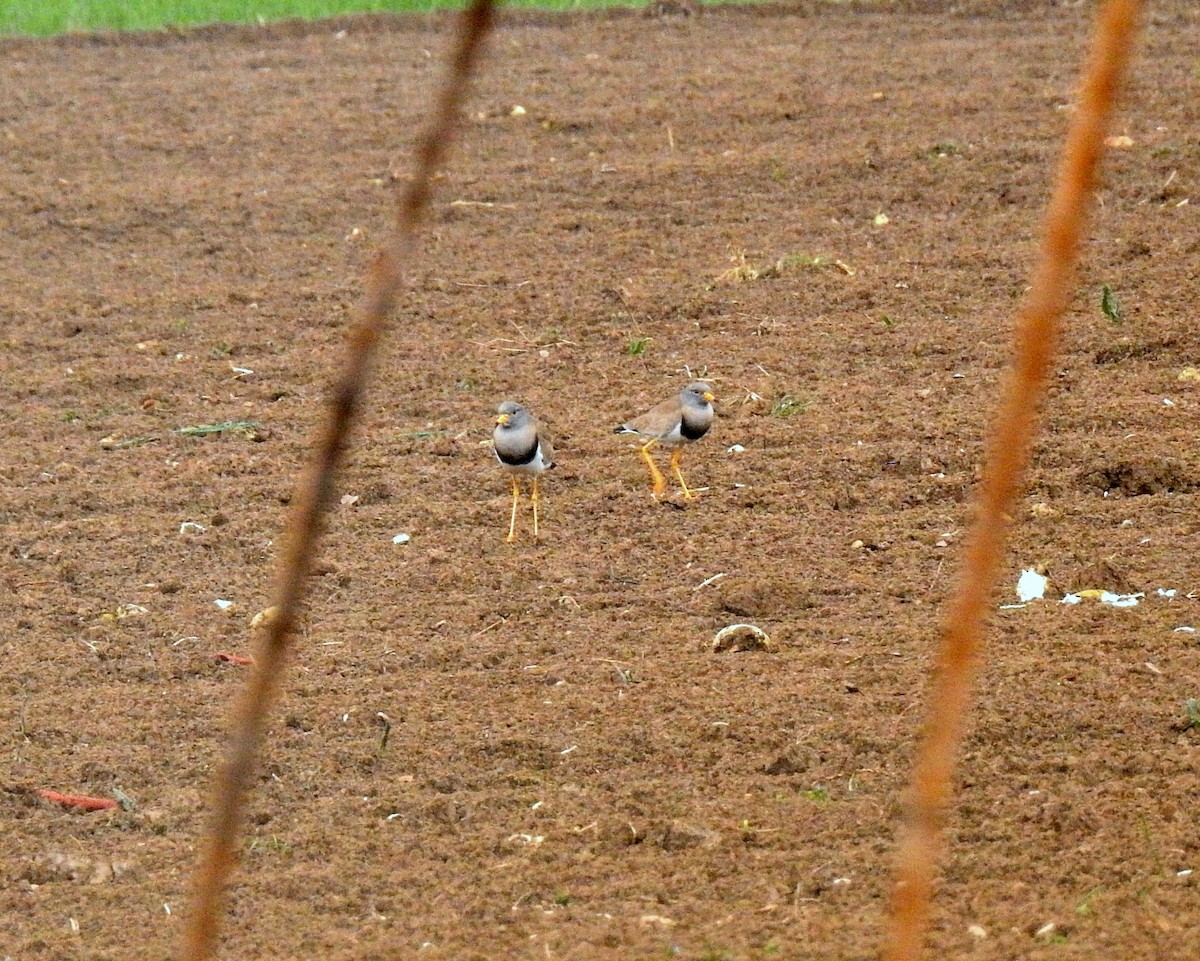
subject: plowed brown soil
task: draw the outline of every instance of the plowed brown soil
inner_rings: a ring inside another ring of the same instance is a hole
[[[943,602],[953,586],[982,448],[1090,28],[1090,5],[1027,2],[708,11],[704,16],[514,16],[495,37],[362,418],[321,554],[304,627],[265,748],[221,952],[227,958],[868,959],[876,949],[905,781]],[[246,669],[213,656],[253,652],[250,617],[267,605],[281,525],[374,248],[439,72],[449,20],[368,18],[325,24],[3,44],[0,60],[0,424],[2,428],[0,957],[31,959],[167,959],[176,945],[231,702]],[[1194,3],[1166,0],[1151,8],[1107,170],[991,628],[936,905],[932,955],[989,959],[1200,957],[1200,730],[1189,728],[1184,701],[1200,696],[1197,410],[1200,132]],[[653,503],[635,446],[610,429],[700,374],[716,385],[719,421],[683,462],[698,501]],[[495,405],[509,396],[529,404],[554,430],[561,466],[544,483],[543,541],[505,544],[509,490],[487,447]],[[1145,593],[1135,608],[1046,600],[1007,610],[1021,568],[1047,566],[1055,589]],[[774,652],[711,652],[715,631],[746,620],[770,632]],[[38,799],[37,789],[131,798],[132,810],[81,814]],[[179,430],[230,421],[258,426],[196,436]],[[1101,285],[1115,292],[1122,323],[1100,311]]]

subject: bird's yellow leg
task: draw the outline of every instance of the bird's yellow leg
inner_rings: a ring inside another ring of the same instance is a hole
[[[539,498],[539,489],[538,478],[535,474],[532,481],[532,487],[531,500],[533,511],[533,536],[536,542],[539,536],[538,516]]]
[[[510,543],[516,539],[515,534],[515,524],[517,512],[520,490],[519,482],[514,474],[512,478],[513,498],[513,502],[510,520],[510,527],[507,540]]]
[[[677,447],[673,452],[671,457],[670,464],[671,469],[679,482],[684,498],[690,500],[696,496],[687,486],[680,469],[683,450],[681,447]]]
[[[640,448],[640,455],[647,465],[651,475],[653,486],[653,494],[657,496],[662,494],[665,489],[665,480],[655,464],[649,452],[651,447],[657,443],[657,439],[652,439]]]

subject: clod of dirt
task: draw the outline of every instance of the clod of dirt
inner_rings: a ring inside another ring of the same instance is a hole
[[[700,847],[711,847],[720,843],[720,837],[718,833],[684,821],[674,820],[664,827],[651,832],[650,839],[665,851],[677,851]]]
[[[724,584],[714,595],[719,610],[743,618],[760,618],[781,613],[807,609],[815,606],[811,594],[802,587],[784,578],[767,580],[761,579],[749,584],[741,583]]]
[[[1061,583],[1068,593],[1083,595],[1092,590],[1102,590],[1117,594],[1130,595],[1140,590],[1141,586],[1128,569],[1109,560],[1099,560],[1060,572]]]
[[[1122,461],[1084,473],[1080,478],[1080,483],[1084,486],[1098,489],[1105,492],[1117,491],[1126,496],[1137,496],[1169,492],[1180,493],[1196,491],[1197,483],[1178,462],[1167,459],[1160,461]]]
[[[647,834],[645,828],[626,819],[612,819],[601,822],[597,835],[602,843],[609,847],[620,848],[631,847],[642,843],[646,840]]]
[[[774,649],[772,640],[762,629],[750,624],[733,624],[722,629],[714,636],[711,647],[714,652],[769,651]]]
[[[771,775],[793,775],[806,773],[812,766],[814,759],[810,753],[799,745],[791,745],[774,760],[764,767],[764,773]]]
[[[255,614],[251,620],[250,625],[251,629],[254,630],[265,628],[275,621],[278,616],[278,607],[273,605]]]
[[[67,881],[92,885],[105,883],[115,880],[128,872],[131,867],[131,862],[121,861],[93,860],[60,852],[49,852],[33,859],[22,872],[22,879],[32,884],[43,884],[59,881]]]
[[[1128,360],[1142,359],[1152,357],[1175,347],[1178,343],[1176,338],[1171,337],[1147,342],[1137,342],[1129,340],[1124,340],[1097,351],[1093,357],[1093,363],[1097,365],[1105,365],[1118,363]]]

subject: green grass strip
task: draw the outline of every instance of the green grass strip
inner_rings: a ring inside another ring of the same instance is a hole
[[[291,18],[312,19],[362,12],[427,12],[431,10],[463,7],[466,0],[3,0],[0,4],[0,34],[47,36],[70,32],[129,31],[198,25],[218,22],[263,23]],[[646,0],[511,0],[506,6],[569,10],[616,6],[642,6]]]

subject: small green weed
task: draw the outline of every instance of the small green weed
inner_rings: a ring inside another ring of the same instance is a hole
[[[631,337],[626,346],[625,351],[628,355],[636,357],[644,354],[652,339],[649,337]]]
[[[829,795],[826,789],[818,785],[802,792],[804,799],[818,803],[823,803],[829,801]]]
[[[554,904],[564,907],[570,905],[572,898],[566,891],[559,891],[554,894],[553,898]]]
[[[74,410],[69,410],[64,413],[63,418],[65,422],[72,423],[80,419],[80,414]]]
[[[1119,325],[1125,322],[1120,302],[1108,283],[1101,286],[1100,308],[1105,317],[1115,324]]]
[[[1074,909],[1075,914],[1082,916],[1088,916],[1094,914],[1095,910],[1092,903],[1099,895],[1102,891],[1102,887],[1093,887],[1078,903]]]
[[[1189,729],[1200,730],[1200,699],[1194,698],[1190,698],[1184,703],[1185,721],[1185,729]]]

